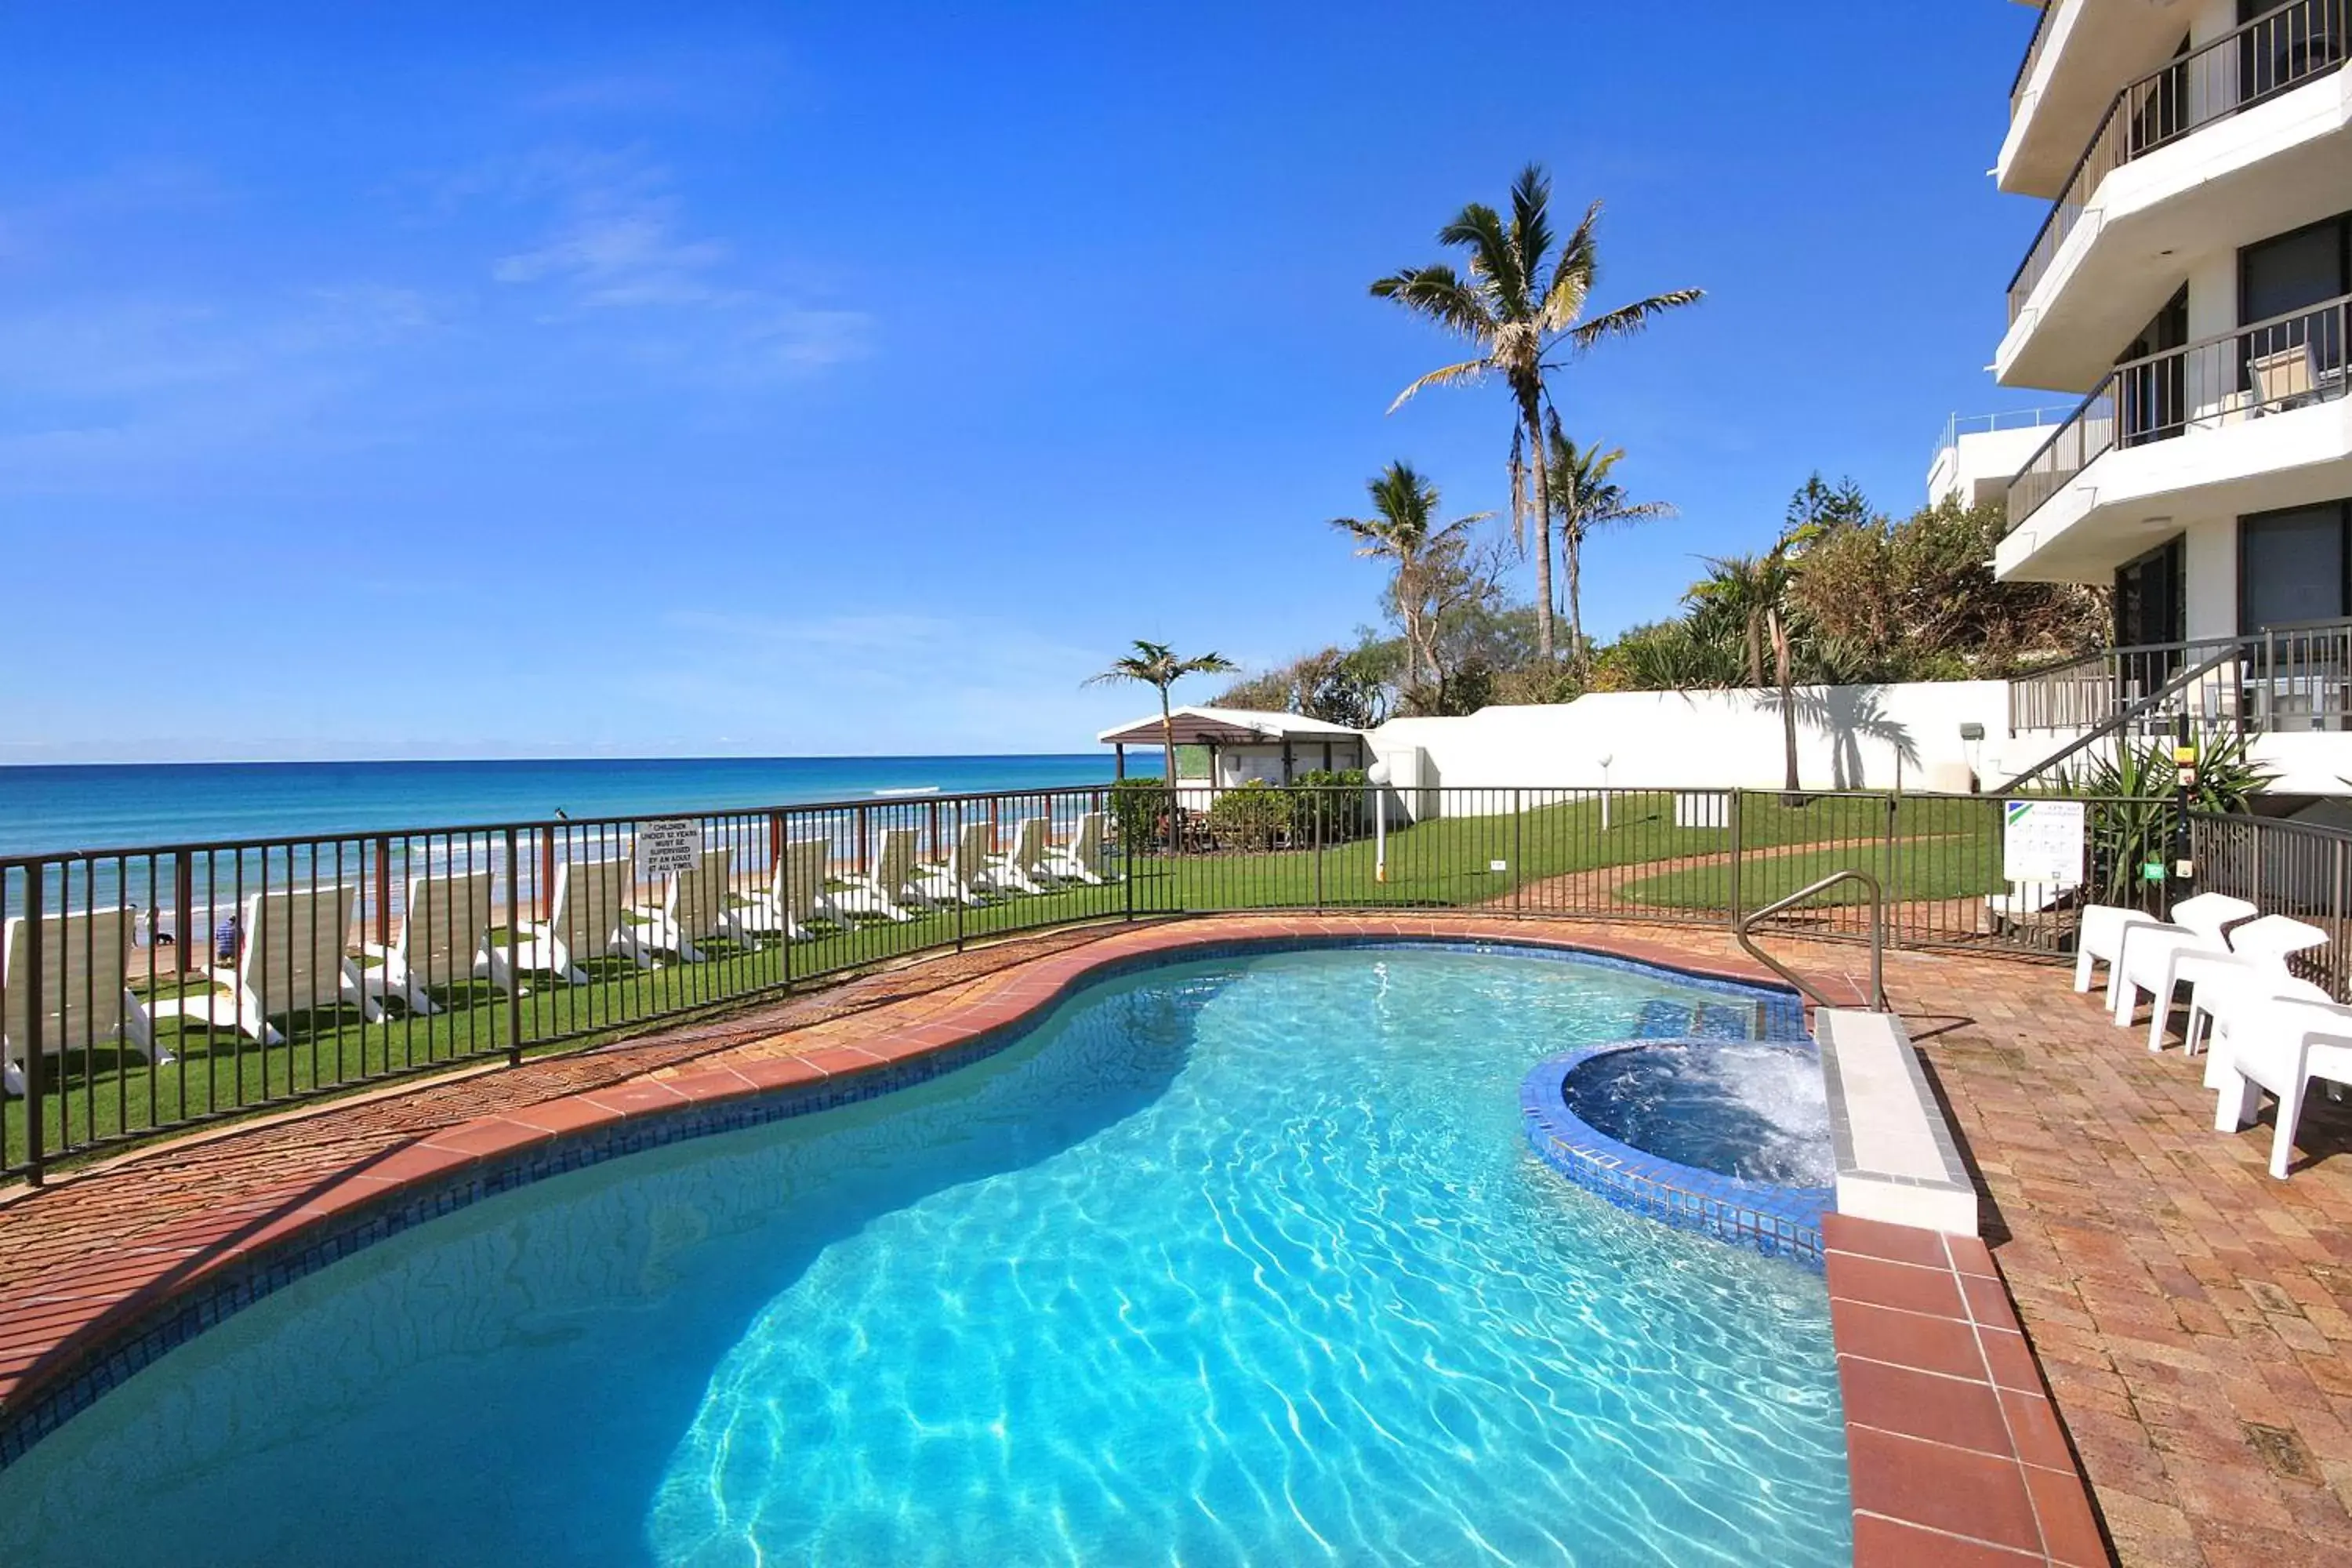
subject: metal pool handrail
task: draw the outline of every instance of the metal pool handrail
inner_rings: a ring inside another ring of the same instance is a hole
[[[1884,987],[1885,903],[1881,882],[1868,872],[1850,868],[1834,872],[1739,918],[1734,932],[1742,949],[1786,980],[1818,1006],[1835,1005],[1794,972],[1760,948],[1752,938],[1752,928],[1761,921],[1846,880],[1860,881],[1871,894],[1870,956],[1871,967],[1871,1012],[1891,1012]]]

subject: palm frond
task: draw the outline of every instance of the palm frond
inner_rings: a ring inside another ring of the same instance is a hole
[[[1603,205],[1597,200],[1591,205],[1561,249],[1560,257],[1544,290],[1540,313],[1546,331],[1561,331],[1577,321],[1584,311],[1598,274],[1597,227]]]
[[[1664,292],[1612,310],[1571,328],[1566,335],[1579,350],[1587,349],[1601,341],[1636,334],[1654,318],[1670,310],[1695,304],[1705,296],[1701,289],[1686,289]]]
[[[1408,385],[1392,402],[1388,411],[1392,414],[1423,389],[1432,386],[1472,384],[1484,377],[1491,368],[1488,361],[1483,358],[1447,366],[1423,375]]]
[[[1369,285],[1372,297],[1391,300],[1420,315],[1464,337],[1481,340],[1490,335],[1496,323],[1483,291],[1461,278],[1451,266],[1441,264],[1404,268]]]
[[[1510,197],[1512,218],[1508,236],[1520,275],[1523,289],[1533,292],[1553,241],[1548,216],[1550,182],[1541,166],[1532,163],[1526,166],[1513,184]]]
[[[1528,279],[1501,216],[1485,204],[1473,203],[1465,206],[1455,219],[1439,231],[1439,243],[1468,249],[1471,276],[1486,283],[1492,314],[1503,321],[1521,319],[1529,314]]]

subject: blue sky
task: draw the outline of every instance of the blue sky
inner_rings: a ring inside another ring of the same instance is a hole
[[[1986,179],[2032,12],[2016,5],[1685,3],[1665,29],[1649,5],[929,5],[47,6],[0,15],[0,520],[12,673],[0,686],[0,759],[1074,751],[1150,698],[1078,684],[1138,635],[1265,665],[1374,619],[1380,578],[1327,527],[1385,461],[1409,458],[1464,511],[1501,508],[1510,415],[1496,389],[1432,394],[1389,417],[1392,395],[1456,346],[1364,292],[1370,278],[1439,256],[1431,235],[1466,199],[1498,201],[1522,162],[1547,163],[1567,209],[1605,197],[1602,302],[1695,284],[1708,300],[1581,364],[1557,389],[1571,431],[1627,447],[1622,477],[1683,515],[1590,552],[1585,613],[1601,634],[1668,611],[1700,555],[1759,546],[1809,470],[1853,475],[1884,508],[1911,509],[1946,413],[2032,405],[1982,373],[2001,329],[2002,287],[2041,214]]]

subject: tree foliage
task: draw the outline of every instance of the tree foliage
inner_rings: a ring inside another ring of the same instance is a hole
[[[1599,270],[1597,232],[1601,205],[1595,201],[1557,251],[1549,216],[1550,181],[1542,167],[1529,163],[1511,185],[1508,218],[1483,203],[1468,204],[1437,233],[1437,244],[1463,254],[1466,272],[1446,263],[1403,268],[1370,285],[1373,297],[1390,300],[1470,343],[1473,357],[1423,374],[1398,395],[1391,412],[1427,386],[1469,384],[1499,377],[1510,392],[1516,416],[1510,464],[1515,535],[1536,547],[1538,658],[1549,661],[1554,653],[1546,416],[1553,415],[1549,378],[1581,353],[1606,340],[1633,335],[1660,313],[1698,301],[1699,289],[1675,289],[1595,314],[1588,314]]]

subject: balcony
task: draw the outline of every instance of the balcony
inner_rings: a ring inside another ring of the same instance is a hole
[[[2047,0],[2011,86],[2010,123],[1994,170],[2000,190],[2012,194],[2049,197],[2057,194],[2114,94],[2116,82],[2158,68],[2189,28],[2196,0]]]
[[[2282,625],[2239,637],[2105,649],[2020,676],[2010,683],[2010,728],[2014,734],[2080,734],[2128,713],[2123,732],[2144,739],[2173,737],[2183,721],[2200,737],[2344,732],[2352,721],[2352,619]]]
[[[2352,403],[2347,403],[2347,344],[2352,342],[2352,295],[2116,366],[2021,468],[2008,486],[2008,522],[1995,561],[2001,577],[2084,582],[2146,547],[2145,528],[2171,524],[2172,516],[2148,516],[2197,506],[2233,515],[2352,495]]]
[[[2113,347],[2155,311],[2201,259],[2337,213],[2352,183],[2352,100],[2340,70],[2352,33],[2352,0],[2295,0],[2129,82],[2111,101],[2013,277],[2008,293],[2011,326],[1996,361],[2000,379],[2011,384],[2084,386]]]

